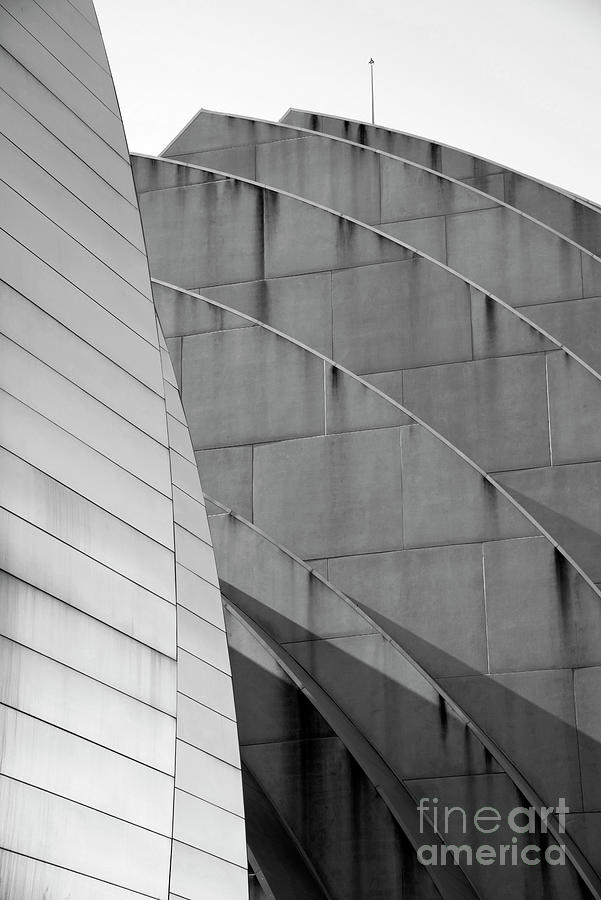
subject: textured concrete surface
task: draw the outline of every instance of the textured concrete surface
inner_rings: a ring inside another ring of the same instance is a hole
[[[149,163],[143,165],[148,231],[156,230],[155,274],[256,318],[251,322],[183,293],[157,288],[157,302],[177,365],[181,354],[185,405],[192,405],[195,454],[208,491],[234,507],[333,581],[374,618],[368,634],[352,633],[353,617],[328,601],[318,576],[277,563],[278,553],[263,554],[218,506],[212,519],[222,585],[269,636],[272,663],[261,663],[246,641],[237,679],[249,698],[239,702],[244,726],[253,737],[253,778],[276,809],[312,861],[315,844],[291,813],[310,792],[311,745],[365,740],[417,791],[429,789],[459,803],[509,807],[538,796],[551,805],[565,794],[573,814],[569,866],[505,869],[481,867],[473,878],[482,897],[502,897],[508,884],[518,897],[587,895],[573,875],[577,869],[595,890],[595,780],[600,754],[594,715],[594,674],[598,665],[598,548],[595,503],[599,458],[596,411],[599,379],[583,365],[597,362],[599,263],[573,241],[576,227],[564,238],[520,213],[544,204],[554,189],[533,184],[530,200],[505,169],[448,148],[351,122],[338,135],[415,161],[433,171],[305,131],[284,132],[281,126],[201,112],[165,153],[250,177],[387,228],[420,252],[413,256],[392,240],[301,200],[233,178],[212,182],[184,172],[149,180]],[[329,734],[318,729],[316,684],[348,718]],[[281,676],[284,658],[307,690],[301,703]],[[406,414],[335,365],[359,374],[406,407]],[[342,880],[335,861],[317,855],[324,879]],[[346,859],[362,859],[362,835],[351,834]],[[529,521],[495,485],[495,477],[534,518]],[[441,692],[463,707],[475,730],[468,729]],[[265,330],[262,323],[304,342],[308,351]],[[327,130],[330,122],[298,116],[302,127]],[[427,691],[403,653],[425,667]],[[301,796],[291,786],[298,759],[302,759]],[[248,259],[234,258],[238,228]],[[422,256],[424,249],[458,270],[454,272]],[[478,734],[499,758],[482,754]],[[469,181],[474,191],[437,173]],[[277,774],[284,758],[289,786]],[[568,199],[557,192],[556,216]],[[414,415],[441,434],[410,422]],[[196,231],[179,239],[179,228]]]

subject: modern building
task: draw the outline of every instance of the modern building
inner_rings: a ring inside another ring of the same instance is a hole
[[[247,897],[246,848],[239,753],[224,619],[205,507],[187,424],[152,298],[145,247],[127,147],[107,59],[91,2],[9,2],[0,4],[0,380],[1,464],[0,737],[0,896],[5,900],[137,900],[143,898]]]
[[[0,755],[0,899],[231,900],[472,900],[601,898],[601,512],[601,214],[594,204],[462,151],[376,126],[290,109],[278,124],[201,110],[159,157],[128,155],[109,67],[91,2],[0,0],[2,364],[2,751]]]

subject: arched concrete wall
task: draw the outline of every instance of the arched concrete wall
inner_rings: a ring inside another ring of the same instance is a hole
[[[445,692],[441,691],[364,612],[291,554],[236,515],[218,510],[211,518],[223,592],[243,614],[243,621],[262,634],[277,660],[300,663],[301,669],[293,669],[309,698],[314,701],[354,756],[361,760],[361,750],[353,731],[337,731],[335,718],[328,718],[328,707],[319,706],[319,695],[313,685],[324,691],[377,750],[418,802],[420,790],[429,783],[426,775],[416,783],[411,773],[416,768],[433,773],[439,766],[446,774],[435,785],[450,801],[470,810],[470,803],[484,802],[476,787],[479,777],[473,774],[464,780],[455,769],[461,749],[454,739],[460,734],[462,722],[470,727],[469,769],[478,765],[481,732],[470,723]],[[240,708],[247,710],[241,725],[242,742],[252,744],[252,759],[261,759],[261,743],[268,741],[268,765],[261,772],[268,791],[274,770],[272,750],[276,741],[293,739],[301,722],[281,685],[247,664],[242,673],[234,672]],[[485,790],[492,790],[510,806],[517,787],[531,803],[533,794],[514,767],[498,755],[497,746],[484,739]],[[473,882],[480,897],[499,896],[499,871],[489,869]],[[511,890],[517,896],[535,892],[540,873],[522,867]],[[570,876],[562,886],[547,884],[547,895],[578,896],[579,891]],[[383,741],[382,697],[385,693],[389,733],[396,735],[396,743]],[[231,643],[247,656],[253,657],[252,645],[235,631]],[[475,793],[466,805],[469,781]],[[400,728],[392,721],[397,714],[404,725]],[[444,897],[450,885],[438,884]],[[260,694],[262,701],[259,707],[252,699]],[[311,730],[303,724],[298,736]],[[474,873],[467,869],[466,874],[471,881]],[[253,670],[259,679],[253,683]]]
[[[596,581],[601,581],[601,522],[595,496],[601,474],[600,458],[601,387],[598,376],[496,298],[488,296],[458,274],[420,254],[397,262],[378,263],[383,256],[413,252],[405,245],[319,207],[256,185],[213,173],[211,183],[196,184],[200,176],[196,167],[133,157],[155,274],[208,282],[203,292],[281,329],[368,378],[394,398],[410,402],[413,409],[490,472],[495,472]],[[168,333],[173,338],[196,331],[194,310],[183,302],[171,309]],[[288,251],[303,234],[302,258]],[[189,187],[182,186],[188,170],[194,183]],[[343,243],[339,239],[341,229],[347,229]],[[367,245],[368,236],[381,242]],[[247,251],[243,262],[240,240]],[[246,274],[247,281],[230,283]]]
[[[465,151],[409,134],[361,122],[291,108],[281,119],[283,123],[325,132],[365,144],[413,161],[456,178],[494,195],[545,223],[595,253],[601,253],[601,227],[598,207],[586,200],[575,197],[559,188],[507,168],[501,164],[474,156]]]
[[[246,896],[245,860],[240,858],[240,840],[224,856],[236,854],[235,865],[216,859],[198,827],[218,827],[218,812],[197,816],[207,773],[198,772],[197,796],[182,803],[180,790],[192,772],[176,761],[176,729],[198,727],[200,711],[177,711],[186,674],[185,649],[205,659],[218,651],[220,666],[229,669],[212,549],[186,422],[152,301],[147,260],[125,138],[100,32],[91,3],[30,2],[0,4],[0,257],[1,405],[1,662],[0,894],[21,900],[85,898],[117,900],[150,896],[168,900],[171,873],[178,894],[191,900],[201,896],[203,873],[219,871],[213,883],[225,898]],[[186,883],[181,861],[183,840],[200,873],[195,884]],[[212,615],[217,626],[203,643],[198,636]],[[239,770],[231,791],[242,796]]]
[[[502,701],[514,713],[486,726],[495,729],[495,739],[547,799],[559,783],[579,810],[580,780],[576,729],[566,725],[566,717],[573,722],[570,667],[594,663],[589,654],[597,640],[592,624],[601,615],[598,596],[555,563],[551,546],[545,551],[543,538],[479,542],[491,520],[471,519],[470,483],[476,490],[482,476],[466,481],[455,463],[426,442],[418,447],[423,478],[409,461],[412,443],[410,418],[397,429],[385,406],[399,407],[341,369],[332,380],[330,365],[282,336],[291,353],[268,342],[257,341],[257,323],[198,296],[195,320],[205,331],[193,353],[194,367],[185,372],[189,357],[184,345],[184,400],[192,422],[203,409],[202,420],[212,422],[229,445],[195,454],[207,489],[253,517],[255,522],[310,558],[355,597],[364,598],[371,611],[430,672],[444,679],[450,694],[472,706],[477,722]],[[239,547],[224,554],[220,578],[227,581],[228,560],[237,560],[244,570],[270,573],[269,565],[257,565],[252,553],[243,554]],[[380,445],[398,431],[403,449],[399,456],[400,478]],[[414,523],[432,524],[432,515],[449,530],[414,542]],[[580,630],[577,620],[592,631],[589,651],[573,643]],[[433,482],[434,471],[445,472],[457,491],[444,502],[441,475]],[[278,586],[277,596],[295,598],[295,608],[302,610],[297,586]],[[553,693],[556,705],[551,715],[532,688]],[[163,285],[162,310],[184,298]],[[570,610],[571,624],[557,620],[558,601]],[[403,535],[395,533],[393,518],[397,508],[402,508]],[[525,740],[534,723],[544,745]],[[354,441],[360,440],[363,450],[352,465]],[[545,620],[548,634],[543,638],[536,625]],[[463,530],[469,520],[475,529],[471,538]],[[360,540],[368,542],[362,549],[348,542]],[[288,640],[303,641],[301,633],[288,636]],[[212,439],[205,426],[201,441]],[[279,458],[285,459],[285,471],[280,472]],[[316,360],[301,360],[303,352]],[[309,535],[314,544],[303,546]],[[581,693],[577,704],[587,703]],[[339,541],[333,554],[331,541]]]
[[[303,674],[286,652],[265,642],[264,635],[225,598],[238,707],[253,710],[253,698],[259,690],[262,698],[253,724],[247,716],[241,724],[241,751],[245,766],[265,794],[281,822],[305,860],[305,867],[314,872],[328,900],[359,900],[371,891],[394,896],[401,890],[411,897],[440,898],[433,881],[449,885],[443,896],[473,900],[475,895],[459,871],[431,873],[417,864],[414,850],[381,797],[386,791],[386,777],[376,780],[363,756],[372,754],[358,731],[349,751],[349,734],[356,732],[351,722],[340,729],[341,714],[329,698]],[[283,898],[292,895],[289,888],[274,895]],[[271,848],[271,854],[279,854],[282,840]],[[325,829],[318,824],[325,816],[329,825]]]
[[[183,161],[226,171],[302,196],[377,227],[441,261],[495,295],[525,311],[526,315],[573,349],[598,371],[601,363],[596,335],[600,327],[601,263],[569,240],[495,197],[421,165],[344,138],[314,131],[271,123],[201,110],[165,153]],[[198,153],[177,153],[178,146],[197,146]],[[231,153],[244,150],[243,160]],[[204,147],[222,147],[205,152]]]

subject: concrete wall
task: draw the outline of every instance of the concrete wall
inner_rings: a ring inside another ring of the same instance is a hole
[[[597,208],[586,201],[573,197],[560,189],[509,169],[500,164],[474,156],[470,153],[416,136],[338,117],[321,115],[291,108],[281,120],[285,124],[302,127],[348,139],[418,163],[474,186],[503,200],[555,229],[597,255],[601,253],[601,227]]]
[[[581,783],[591,770],[580,768],[577,747],[586,734],[577,730],[574,699],[549,685],[559,677],[569,685],[573,669],[598,665],[599,597],[542,537],[523,540],[532,528],[491,489],[482,491],[482,476],[405,414],[394,423],[394,406],[349,375],[289,341],[221,309],[220,322],[228,315],[228,329],[183,336],[182,396],[191,420],[207,423],[201,433],[192,428],[198,465],[207,490],[233,506],[306,559],[315,560],[333,582],[370,609],[376,620],[468,709],[542,796],[550,799],[559,786],[575,811],[582,812]],[[222,583],[231,583],[230,570],[234,564],[246,573],[247,593],[260,599],[249,613],[265,626],[262,606],[274,584],[276,598],[294,597],[294,616],[308,615],[304,624],[279,622],[278,640],[291,642],[289,650],[306,668],[309,658],[297,656],[305,646],[313,666],[319,664],[314,632],[320,607],[314,590],[306,604],[299,581],[285,585],[274,583],[273,565],[238,541],[234,553],[214,529]],[[357,659],[344,619],[329,606],[332,630],[322,652],[335,653],[332,676],[340,671],[339,653]],[[406,765],[398,755],[397,728],[388,713],[385,733],[371,739],[402,773]],[[373,689],[363,695],[349,670],[345,703],[363,696],[364,706],[352,712],[362,731],[369,730]],[[496,709],[500,701],[516,712],[489,725],[482,710]],[[177,305],[184,295],[162,287],[158,308]],[[534,725],[542,740],[533,746],[523,736]],[[382,672],[383,662],[372,647],[369,667]],[[526,690],[534,678],[540,693],[532,697]],[[555,700],[539,701],[546,690]],[[208,423],[214,423],[214,447]],[[414,719],[427,721],[422,710]],[[197,320],[209,323],[208,312]],[[537,628],[544,621],[544,636]]]
[[[338,592],[247,523],[232,514],[211,517],[223,589],[229,603],[248,617],[246,629],[236,617],[228,619],[234,656],[234,674],[238,706],[243,711],[240,725],[243,756],[274,804],[288,818],[310,860],[316,853],[311,822],[316,814],[310,807],[318,778],[321,803],[329,803],[330,780],[324,780],[324,768],[333,775],[334,763],[324,762],[321,752],[339,741],[333,741],[314,711],[301,709],[307,700],[298,696],[276,662],[290,654],[310,680],[320,687],[378,752],[417,803],[421,792],[435,786],[469,811],[475,798],[485,802],[477,787],[473,796],[466,796],[466,785],[482,782],[482,789],[492,791],[500,808],[511,805],[520,794],[498,760],[486,755],[475,732],[465,733],[463,719],[411,661],[379,633],[376,624]],[[373,856],[367,858],[362,828],[338,842],[339,862],[326,861],[324,873],[331,897],[366,896],[363,880]],[[523,869],[510,875],[515,896],[546,891],[545,896],[578,896],[574,873]],[[483,896],[502,896],[508,882],[498,866],[485,870],[476,883]],[[380,834],[381,852],[376,855],[380,879],[396,859],[406,866],[407,849],[390,847]],[[358,790],[338,784],[337,814],[330,828],[346,827],[344,800]],[[275,661],[250,638],[254,628],[274,642]],[[361,760],[360,740],[341,734],[351,755]],[[366,809],[352,817],[359,825],[370,821],[368,832],[378,828]],[[350,864],[340,845],[355,859],[352,884],[344,882]],[[428,896],[433,890],[421,882],[418,896]],[[443,881],[436,885],[444,897],[450,886]],[[253,697],[259,690],[263,701],[258,709]],[[307,684],[306,697],[318,696]],[[458,774],[463,766],[472,774],[466,777]],[[329,847],[321,845],[317,854],[327,854]],[[335,771],[346,770],[339,758]],[[468,867],[465,874],[472,880],[473,874]],[[389,801],[393,814],[399,810]]]
[[[295,672],[304,691],[329,698],[355,730],[342,738],[347,747],[366,741],[418,796],[442,796],[449,805],[492,804],[506,810],[526,797],[568,800],[572,860],[595,893],[599,892],[598,821],[594,786],[600,751],[594,698],[601,624],[592,528],[597,458],[595,408],[599,381],[583,364],[495,298],[421,255],[393,258],[395,240],[367,240],[369,229],[283,194],[233,178],[183,186],[183,176],[157,175],[160,165],[136,160],[155,269],[180,287],[194,279],[210,300],[158,285],[156,298],[191,420],[194,450],[206,487],[313,565],[368,611],[374,625],[361,635],[334,603],[328,606],[325,628],[320,620],[320,590],[308,592],[302,578],[279,577],[277,563],[239,537],[232,543],[220,515],[213,522],[224,591],[240,565],[238,596],[261,643],[267,640],[279,668]],[[431,191],[436,174],[420,183],[403,183],[399,193],[429,220],[445,208],[458,229],[452,252],[465,255],[472,215],[478,229],[480,258],[460,256],[462,266],[481,265],[502,281],[509,300],[552,310],[574,340],[593,348],[584,323],[595,323],[595,270],[581,250],[553,236],[554,246],[531,235],[552,234],[490,199],[486,209],[450,210],[449,198]],[[264,179],[294,177],[295,191],[323,191],[375,216],[374,173],[359,161],[360,151],[344,149],[336,173],[323,139],[294,138],[285,149],[260,122],[254,148]],[[237,678],[248,691],[244,724],[260,743],[287,744],[252,775],[286,808],[297,801],[289,779],[291,742],[315,739],[315,720],[294,711],[288,721],[283,693],[248,665]],[[220,132],[202,131],[202,115],[193,122],[195,145],[182,146],[185,154],[228,152],[233,165],[242,149],[248,166],[249,124],[229,118]],[[522,866],[508,875],[514,896],[578,897],[587,894],[566,869],[544,886]],[[491,479],[448,444],[449,439],[501,474],[513,496],[533,512],[536,522],[524,516]],[[496,765],[462,745],[454,716],[466,714],[484,745],[499,752]],[[434,695],[422,690],[399,661],[386,656],[394,639],[428,674]],[[471,880],[482,897],[505,897],[508,882],[481,869]],[[426,734],[445,737],[442,753],[417,735],[405,744],[403,734],[426,723]],[[332,358],[405,403],[404,410],[335,365]],[[588,568],[584,574],[553,543],[559,536]],[[499,260],[496,247],[503,235],[516,259]],[[309,344],[305,348],[263,325],[278,326]],[[416,412],[443,432],[442,440],[415,419]],[[582,320],[575,325],[570,304],[577,304]],[[366,181],[351,188],[360,170]]]
[[[167,900],[170,890],[190,900],[218,892],[225,898],[247,895],[239,768],[231,770],[231,800],[212,795],[213,804],[235,803],[237,840],[228,844],[218,860],[213,837],[226,812],[204,802],[216,775],[202,766],[203,750],[190,747],[176,759],[176,734],[206,728],[206,717],[228,724],[214,741],[213,755],[237,752],[228,657],[213,554],[188,432],[167,350],[157,325],[128,153],[106,56],[92,4],[52,2],[0,4],[0,185],[1,501],[1,642],[0,891],[3,897],[112,900],[150,896]],[[191,666],[210,668],[212,660],[224,673],[205,680],[205,694],[182,699]],[[203,749],[204,733],[193,743]]]
[[[601,292],[601,263],[563,237],[569,230],[557,234],[521,214],[512,204],[498,203],[499,192],[492,180],[503,175],[491,175],[476,189],[450,177],[446,169],[441,173],[414,163],[415,153],[408,160],[349,140],[332,126],[327,134],[202,110],[163,155],[216,168],[304,197],[376,226],[446,264],[525,313],[546,329],[551,321],[553,334],[594,367],[599,365],[597,350],[589,345],[590,328],[599,329],[600,306],[594,299],[585,305],[571,300],[597,297]],[[558,316],[553,305],[559,300],[569,303],[569,316]],[[588,328],[573,323],[586,310]],[[232,153],[242,148],[246,155],[243,165]],[[177,153],[181,147],[196,147],[198,154]],[[418,153],[417,162],[428,166],[433,161]],[[298,123],[311,128],[307,114]],[[254,165],[246,164],[250,153]],[[145,190],[140,178],[138,190]],[[452,166],[449,173],[458,177]]]
[[[445,268],[421,256],[391,262],[365,264],[368,231],[318,208],[234,179],[213,184],[161,189],[167,177],[181,185],[184,176],[157,174],[181,169],[195,179],[197,169],[135,157],[154,274],[171,281],[220,281],[200,289],[205,293],[286,332],[368,379],[406,404],[489,472],[516,472],[504,482],[597,583],[600,579],[601,532],[594,510],[597,468],[591,464],[601,459],[597,422],[601,401],[600,379],[559,348],[563,324],[579,350],[585,343],[597,365],[600,357],[592,339],[601,308],[595,301],[577,301],[582,323],[576,321],[570,301],[538,308],[570,307],[560,318],[555,344],[504,305]],[[156,299],[169,337],[180,341],[190,358],[211,353],[213,378],[226,385],[237,376],[236,365],[224,370],[221,343],[199,333],[221,328],[210,311],[184,295],[177,302],[163,301],[158,290]],[[243,390],[236,406],[220,424],[224,432],[238,428],[240,446],[259,439],[246,426],[256,414]],[[298,366],[288,369],[276,400],[266,396],[264,400],[276,412],[279,403],[294,417],[289,401],[299,378]],[[184,386],[192,410],[208,400],[215,383],[193,377],[196,387]],[[252,464],[248,450],[232,449],[227,456],[233,466],[230,484],[239,483],[241,467]],[[235,357],[233,343],[253,340],[235,329],[221,337]],[[549,266],[528,266],[523,290],[549,270]],[[312,172],[318,165],[310,153],[300,166],[300,149],[291,170]],[[403,247],[380,237],[379,255],[408,252]],[[583,500],[570,505],[569,518],[557,516],[567,493]],[[333,231],[349,227],[343,250]],[[312,400],[313,434],[321,412]],[[528,223],[545,237],[546,232],[516,214],[518,227]],[[342,158],[338,167],[324,170],[332,177],[345,166]],[[501,229],[490,244],[503,248]],[[297,235],[304,234],[302,255],[296,249]],[[195,449],[214,450],[195,437]],[[264,146],[306,145],[293,140]],[[472,247],[470,234],[464,234],[461,246]],[[321,376],[313,371],[314,394]],[[306,271],[331,264],[330,271]],[[180,227],[187,229],[185,241],[178,237]],[[476,214],[509,211],[499,207]],[[283,371],[274,356],[273,371]],[[247,138],[249,120],[241,120]],[[206,456],[216,465],[217,452]],[[251,280],[228,283],[243,276]]]

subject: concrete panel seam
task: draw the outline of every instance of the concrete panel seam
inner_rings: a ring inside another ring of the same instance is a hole
[[[335,365],[341,372],[360,383],[414,420],[415,424],[419,425],[448,448],[481,475],[482,478],[504,497],[559,551],[586,582],[597,596],[601,597],[601,592],[584,570],[534,517],[490,474],[484,471],[479,465],[422,419],[371,384],[344,367],[335,363],[331,360],[326,361],[331,365]],[[234,310],[217,301],[153,278],[152,282],[182,293],[199,297],[207,303],[244,318],[307,351],[317,358],[328,359],[323,355],[294,338],[245,314]],[[601,376],[597,376],[600,381]]]

